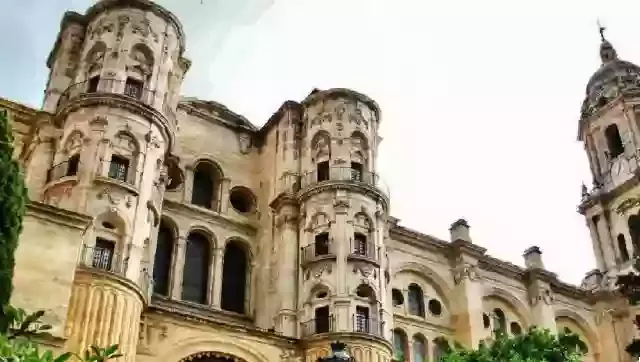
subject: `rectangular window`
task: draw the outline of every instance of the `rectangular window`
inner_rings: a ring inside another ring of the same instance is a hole
[[[70,158],[68,162],[66,176],[73,176],[77,175],[78,171],[79,161],[79,155],[75,155]]]
[[[329,161],[322,161],[324,162],[319,162],[317,165],[317,181],[319,182],[326,181],[330,179],[330,172]]]
[[[95,77],[90,78],[88,82],[87,91],[87,93],[92,93],[97,92],[100,78],[97,76],[93,76]]]
[[[96,238],[96,243],[93,250],[92,267],[105,270],[111,270],[112,266],[114,250],[114,243],[108,240],[100,238]]]
[[[128,182],[127,175],[128,177],[129,160],[121,156],[113,155],[111,160],[108,177],[114,179],[124,182]]]
[[[326,232],[318,234],[315,237],[315,256],[329,255],[329,234]]]
[[[368,333],[370,329],[369,308],[361,306],[356,306],[355,324],[356,332]]]
[[[354,236],[354,240],[353,253],[357,255],[366,256],[367,254],[367,237],[363,234],[359,233],[355,233]]]
[[[127,96],[132,97],[137,99],[141,99],[143,90],[144,83],[143,82],[133,78],[127,78],[125,85],[124,94]]]
[[[329,306],[322,306],[324,307],[319,307],[315,309],[315,333],[319,334],[320,333],[326,333],[330,331],[330,325]]]
[[[363,181],[363,168],[362,164],[354,162],[352,162],[351,165],[351,180],[354,181]]]

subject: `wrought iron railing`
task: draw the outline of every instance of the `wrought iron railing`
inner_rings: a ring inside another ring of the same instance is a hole
[[[67,176],[76,176],[78,172],[79,166],[79,161],[77,158],[73,158],[66,161],[58,163],[50,168],[47,172],[47,182],[55,181]]]
[[[61,95],[58,106],[63,107],[69,102],[83,95],[95,93],[108,93],[121,94],[139,100],[148,105],[152,105],[155,97],[155,90],[144,87],[141,83],[107,78],[102,78],[97,81],[92,79],[70,85]]]
[[[304,188],[326,181],[338,181],[358,183],[366,184],[376,187],[386,195],[389,195],[389,189],[375,172],[364,171],[349,167],[331,167],[325,172],[316,170],[308,173],[301,176],[301,187]]]
[[[120,253],[113,248],[97,245],[93,246],[83,245],[82,248],[79,263],[82,266],[98,269],[120,275],[124,276],[127,268],[127,264],[128,260]]]
[[[318,242],[302,247],[301,246],[302,252],[301,256],[303,264],[314,261],[319,259],[326,258],[335,257],[336,255],[333,243],[329,242]]]
[[[377,319],[366,316],[355,314],[352,319],[353,321],[352,328],[352,332],[369,334],[381,337],[384,335],[384,322]]]
[[[375,261],[380,261],[380,254],[379,249],[374,242],[362,240],[354,239],[350,239],[350,250],[349,255],[350,257],[363,258],[369,259]]]
[[[301,336],[306,337],[318,334],[324,333],[335,332],[335,317],[331,315],[323,318],[317,318],[301,323]]]

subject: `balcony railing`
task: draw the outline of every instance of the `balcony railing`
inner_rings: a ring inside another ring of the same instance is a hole
[[[389,195],[389,191],[378,175],[372,172],[364,171],[348,167],[331,167],[325,172],[316,170],[301,176],[301,185],[303,189],[319,183],[327,181],[339,181],[366,184],[380,189],[385,195]]]
[[[58,107],[63,107],[69,102],[85,94],[100,93],[106,93],[121,94],[139,100],[144,103],[152,106],[155,96],[155,91],[145,87],[136,82],[122,80],[103,78],[97,82],[93,79],[73,84],[66,89],[61,95]]]
[[[321,259],[331,258],[335,258],[336,255],[333,243],[328,242],[326,243],[315,243],[302,247],[302,262],[303,264],[315,261]]]
[[[51,167],[47,172],[47,182],[55,181],[67,176],[76,176],[78,172],[79,165],[79,161],[76,159],[72,159],[57,164]]]
[[[301,337],[307,337],[318,334],[324,333],[335,332],[335,320],[334,316],[328,316],[324,318],[318,318],[310,320],[306,322],[301,323]]]
[[[383,337],[384,326],[384,322],[379,321],[377,318],[373,318],[361,315],[353,315],[353,322],[352,331],[358,333],[363,333]]]
[[[117,252],[112,248],[95,245],[97,246],[93,246],[83,245],[81,252],[79,264],[83,266],[98,269],[120,275],[124,276],[127,268],[127,259],[124,258],[122,254]]]
[[[128,264],[128,258],[125,258],[122,253],[116,252],[113,248],[97,245],[91,246],[83,245],[81,251],[78,264],[85,267],[96,269],[115,274],[125,278]],[[153,284],[152,277],[146,269],[143,269],[136,284],[140,287],[145,297],[150,298],[152,291]]]
[[[380,259],[380,249],[373,242],[369,241],[359,240],[355,239],[351,239],[350,243],[350,247],[349,258],[363,258],[378,262]]]

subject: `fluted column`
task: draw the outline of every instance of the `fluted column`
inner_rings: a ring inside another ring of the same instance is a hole
[[[214,263],[212,296],[211,300],[213,301],[212,305],[216,308],[220,308],[221,306],[222,277],[223,264],[224,254],[224,248],[216,248],[214,254]]]
[[[143,299],[136,285],[125,279],[112,275],[103,275],[99,272],[95,274],[87,270],[79,269],[76,273],[70,301],[66,329],[65,333],[67,338],[66,349],[77,353],[81,353],[92,345],[105,346],[117,344],[123,356],[116,361],[129,362],[135,361],[139,331],[140,318],[143,307]]]
[[[183,236],[179,236],[176,244],[175,253],[173,253],[172,270],[173,268],[172,278],[171,293],[171,298],[175,300],[180,300],[182,297],[182,285],[184,266],[185,258],[186,238]]]

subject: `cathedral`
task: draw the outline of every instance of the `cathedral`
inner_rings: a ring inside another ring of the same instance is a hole
[[[593,174],[593,187],[584,187],[578,209],[585,218],[598,265],[578,287],[564,282],[544,267],[542,251],[534,245],[523,252],[524,268],[492,257],[487,250],[473,241],[467,220],[452,220],[449,240],[441,240],[405,227],[389,213],[390,198],[376,168],[381,112],[375,101],[357,91],[339,88],[311,91],[303,100],[284,102],[260,128],[218,102],[180,96],[181,85],[192,63],[185,57],[185,35],[179,20],[168,10],[149,0],[100,0],[83,13],[65,12],[47,62],[50,71],[41,110],[0,98],[0,111],[8,115],[15,134],[15,156],[23,165],[30,199],[17,252],[12,303],[28,311],[45,310],[44,320],[54,328],[37,342],[58,352],[83,350],[91,345],[119,344],[125,362],[314,362],[330,353],[330,343],[340,339],[357,362],[434,362],[453,341],[475,348],[492,340],[498,331],[517,336],[532,326],[577,333],[586,345],[585,362],[629,362],[625,347],[635,335],[635,310],[612,291],[616,275],[629,272],[635,251],[640,250],[640,186],[640,67],[621,59],[603,35],[600,47],[601,64],[588,82],[577,129]]]

